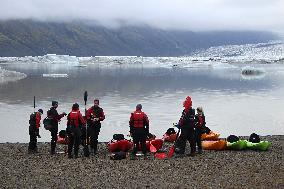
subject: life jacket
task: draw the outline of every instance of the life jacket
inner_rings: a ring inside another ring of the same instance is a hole
[[[36,112],[32,113],[30,116],[29,123],[31,127],[35,128],[39,128],[40,126],[40,124],[41,116]]]
[[[203,126],[205,126],[205,122],[204,117],[203,115],[197,115],[198,121],[197,127],[199,127],[199,128]]]
[[[80,111],[71,111],[69,114],[69,118],[68,122],[69,120],[69,124],[70,126],[79,127],[82,123],[80,121],[79,115],[80,117]]]
[[[134,128],[144,128],[144,121],[145,113],[141,111],[135,111],[133,114]]]

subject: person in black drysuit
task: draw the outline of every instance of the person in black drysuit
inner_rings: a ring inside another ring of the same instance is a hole
[[[186,142],[189,141],[191,150],[190,155],[193,156],[194,156],[196,151],[195,140],[195,133],[194,129],[195,125],[195,109],[192,108],[192,104],[191,97],[188,96],[184,102],[184,109],[182,113],[182,115],[179,121],[179,127],[181,130],[181,134],[179,138],[177,143],[177,147],[175,152],[179,154],[185,154]]]
[[[101,120],[102,122],[105,118],[104,112],[102,108],[99,105],[99,101],[100,100],[96,99],[94,101],[94,106],[91,107],[87,110],[86,115],[86,116],[88,127],[87,132],[88,130],[88,136],[90,136],[90,144],[91,150],[90,148],[90,153],[92,153],[95,155],[97,152],[98,137],[100,132],[101,126]]]
[[[197,113],[195,117],[195,139],[198,149],[198,153],[201,154],[202,152],[201,139],[201,135],[206,132],[205,131],[206,127],[205,126],[206,122],[205,121],[205,117],[202,107],[198,107],[197,109]]]
[[[30,116],[29,125],[30,123],[29,130],[30,140],[28,148],[28,153],[36,153],[38,152],[37,145],[37,137],[39,137],[40,139],[39,130],[41,118],[42,113],[43,115],[43,111],[44,110],[40,109],[38,111],[31,114]]]
[[[50,154],[53,155],[55,154],[56,143],[57,141],[58,127],[58,123],[61,119],[63,117],[67,115],[64,111],[62,114],[58,114],[57,110],[56,110],[58,106],[58,102],[56,101],[52,101],[52,107],[47,111],[47,115],[50,120],[51,118],[51,126],[52,126],[49,131],[51,132],[51,149]]]
[[[76,102],[72,107],[72,111],[68,114],[67,119],[67,126],[66,133],[67,131],[69,141],[68,146],[68,158],[73,158],[72,151],[74,145],[74,155],[76,159],[78,157],[78,153],[80,142],[81,133],[81,129],[85,124],[85,120],[84,120],[82,115],[79,110],[79,106]]]

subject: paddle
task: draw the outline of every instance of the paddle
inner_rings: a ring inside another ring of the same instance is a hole
[[[88,142],[87,127],[87,121],[85,125],[86,132],[86,136],[84,150],[84,155],[85,157],[89,157],[90,152],[89,154]],[[86,117],[87,111],[86,106],[88,95],[87,91],[85,91],[84,94],[85,111],[85,119]]]
[[[35,111],[35,95],[33,101],[34,113]]]

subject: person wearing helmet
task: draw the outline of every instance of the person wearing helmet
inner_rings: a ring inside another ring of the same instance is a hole
[[[43,110],[41,109],[37,110],[39,111],[32,113],[30,116],[29,125],[29,130],[30,140],[28,148],[28,153],[36,153],[38,152],[37,145],[37,137],[40,138],[41,138],[39,134],[39,130],[41,118],[42,113],[43,115]]]
[[[176,149],[176,153],[180,154],[184,154],[185,152],[186,142],[189,141],[191,150],[190,154],[191,156],[195,155],[196,148],[195,143],[194,129],[195,125],[195,109],[192,108],[192,101],[190,96],[188,96],[184,102],[183,105],[184,109],[182,113],[181,117],[178,124],[181,130],[181,134],[178,141],[178,148]]]
[[[51,149],[50,154],[53,155],[55,154],[56,143],[57,141],[58,127],[58,123],[61,119],[63,117],[67,115],[65,112],[58,114],[57,110],[56,110],[58,106],[58,102],[56,101],[52,101],[52,107],[47,111],[47,115],[50,120],[51,118],[51,126],[52,126],[49,130],[51,133]]]
[[[206,125],[204,111],[203,113],[203,108],[201,107],[197,107],[197,113],[195,117],[195,141],[198,148],[198,153],[201,154],[202,152],[201,139],[201,135],[204,133]]]
[[[135,157],[139,147],[139,143],[141,146],[142,150],[145,159],[147,158],[146,141],[147,136],[149,133],[149,121],[147,115],[143,112],[142,111],[142,105],[140,104],[139,103],[136,107],[136,111],[134,111],[131,115],[129,123],[130,129],[130,135],[131,135],[133,139],[134,145],[132,153],[132,159],[135,159]]]
[[[90,137],[90,144],[91,150],[89,151],[95,155],[97,152],[98,137],[100,132],[101,124],[101,120],[102,122],[105,118],[104,112],[102,108],[100,107],[99,106],[99,99],[95,99],[94,101],[94,105],[87,110],[86,115],[87,122],[88,126],[88,134]]]
[[[76,102],[75,104],[73,104],[71,112],[68,114],[67,119],[67,129],[66,129],[68,136],[69,141],[68,146],[68,158],[73,158],[72,151],[74,145],[74,155],[76,159],[78,157],[78,153],[80,142],[81,132],[81,128],[85,125],[85,121],[83,118],[82,114],[80,113],[79,106]]]

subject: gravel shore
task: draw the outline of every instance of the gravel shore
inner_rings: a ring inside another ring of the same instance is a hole
[[[284,135],[278,136],[269,136],[261,137],[261,140],[267,140],[273,143],[268,151],[261,152],[249,150],[239,151],[206,151],[193,157],[187,156],[162,160],[154,159],[153,155],[149,155],[148,160],[141,159],[135,160],[126,159],[122,160],[111,160],[108,152],[106,143],[99,143],[98,155],[87,158],[81,156],[76,159],[68,159],[64,152],[65,145],[58,145],[57,150],[58,154],[53,156],[49,156],[49,143],[38,143],[39,153],[35,154],[28,154],[27,151],[28,144],[18,143],[4,143],[0,144],[0,154],[1,158],[0,165],[0,188],[278,188],[284,188],[283,146],[284,140]],[[187,153],[189,153],[189,143],[187,145]]]

